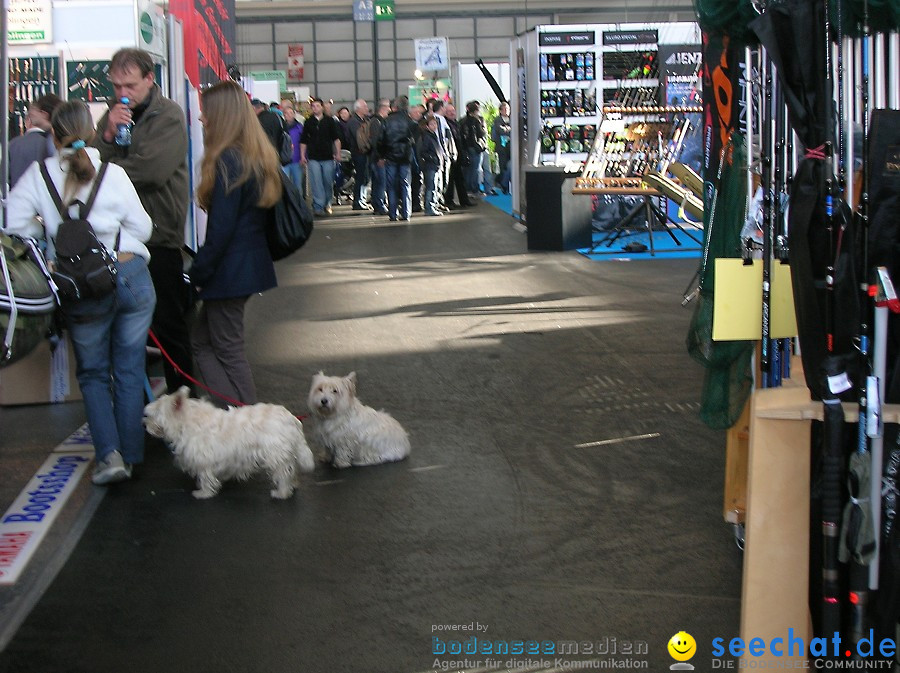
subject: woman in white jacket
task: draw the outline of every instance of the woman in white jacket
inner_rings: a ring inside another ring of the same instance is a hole
[[[112,163],[107,168],[88,218],[94,231],[109,251],[115,250],[118,236],[116,290],[105,297],[65,303],[63,310],[77,360],[77,377],[84,401],[96,457],[93,483],[105,484],[130,478],[133,464],[143,462],[144,444],[143,416],[146,339],[156,299],[147,264],[150,255],[144,243],[152,232],[152,223],[124,169]],[[86,147],[94,132],[90,111],[82,101],[62,103],[52,116],[52,134],[59,154],[44,161],[52,180],[72,216],[78,218],[78,202],[86,203],[101,163],[97,149]],[[48,254],[52,260],[53,243],[62,220],[36,162],[25,172],[9,195],[6,230],[19,235],[48,240]]]

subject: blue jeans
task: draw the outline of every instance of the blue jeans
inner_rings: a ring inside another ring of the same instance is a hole
[[[353,202],[353,208],[362,208],[362,191],[369,179],[368,172],[368,156],[364,154],[352,154],[352,160],[355,174],[355,178]]]
[[[116,262],[118,273],[116,290],[105,298],[85,300],[65,306],[64,312],[77,363],[76,375],[83,398],[97,461],[102,460],[112,451],[119,451],[127,464],[142,463],[144,454],[144,437],[143,418],[146,342],[156,300],[153,284],[144,259],[137,256],[127,262]]]
[[[408,220],[411,215],[411,168],[409,164],[398,164],[386,160],[385,165],[385,174],[387,187],[388,209],[389,216],[392,220],[398,217],[402,220]]]
[[[482,159],[480,150],[466,149],[469,157],[469,165],[463,169],[465,180],[465,185],[468,192],[476,194],[480,193],[480,185],[482,178],[481,163]]]
[[[292,163],[282,167],[282,169],[286,175],[290,178],[291,182],[297,187],[301,194],[305,196],[305,188],[303,182],[303,165],[299,163]]]
[[[369,164],[369,169],[371,177],[371,183],[370,204],[373,208],[374,212],[378,214],[386,214],[388,210],[386,196],[386,173],[385,166],[379,166],[377,162],[372,159]]]
[[[330,207],[332,202],[333,196],[335,172],[335,164],[334,160],[309,160],[307,164],[311,186],[314,212],[321,213],[326,207]]]
[[[424,200],[423,207],[425,212],[433,214],[437,212],[438,202],[436,198],[438,194],[436,182],[439,167],[435,166],[425,165],[423,171],[424,195]]]

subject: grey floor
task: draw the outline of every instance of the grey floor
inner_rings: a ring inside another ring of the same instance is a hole
[[[665,671],[673,662],[665,649],[670,636],[685,629],[708,654],[711,638],[738,636],[741,557],[721,516],[725,435],[702,426],[697,415],[703,373],[683,347],[691,310],[680,307],[681,293],[697,268],[697,260],[594,262],[572,252],[530,252],[511,218],[483,202],[473,209],[441,218],[419,217],[401,226],[339,208],[331,219],[319,222],[309,246],[278,266],[279,287],[248,304],[247,347],[261,398],[302,413],[313,373],[358,374],[361,400],[390,412],[410,431],[413,453],[405,463],[340,471],[320,467],[288,502],[271,502],[263,480],[227,485],[216,499],[199,503],[191,498],[192,481],[174,468],[163,444],[150,441],[147,461],[134,481],[104,490],[83,483],[18,588],[0,588],[0,620],[9,641],[0,657],[0,671],[21,673],[152,671],[303,673],[406,673],[476,667],[494,655],[450,655],[454,645],[488,647],[538,640],[540,653],[492,657],[524,671],[532,659],[561,665],[545,653],[567,641],[581,644],[565,662],[595,660]],[[84,422],[79,403],[0,409],[1,496],[8,505],[55,445]],[[698,671],[710,665],[698,655]]]

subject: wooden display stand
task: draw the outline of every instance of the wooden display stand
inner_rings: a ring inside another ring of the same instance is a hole
[[[761,637],[767,644],[773,638],[787,638],[789,628],[808,644],[812,633],[808,604],[809,567],[810,457],[810,421],[823,419],[823,403],[811,401],[808,389],[800,384],[777,388],[755,390],[751,398],[746,494],[746,537],[741,606],[741,637],[746,641]],[[755,667],[764,668],[767,662],[781,666],[792,660],[802,663],[803,657],[776,657],[768,655],[753,658]],[[884,423],[897,423],[900,419],[900,405],[885,405],[882,410]],[[846,422],[855,424],[858,414],[855,405],[844,404]]]

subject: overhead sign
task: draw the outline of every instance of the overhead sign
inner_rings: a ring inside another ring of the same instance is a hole
[[[302,44],[288,44],[288,51],[287,79],[291,81],[302,81],[304,76],[304,48]]]
[[[52,42],[52,0],[8,0],[8,43],[13,44],[20,44]]]
[[[395,17],[395,11],[394,0],[374,0],[374,21],[393,21]]]
[[[448,70],[450,67],[450,63],[448,41],[447,37],[431,37],[431,38],[414,39],[415,49],[416,65],[419,70],[427,71]]]
[[[584,32],[545,32],[540,34],[538,43],[542,46],[555,46],[584,45],[593,46],[595,41],[595,33],[591,31]]]
[[[603,33],[603,45],[623,45],[646,44],[656,44],[658,41],[658,30],[639,30],[635,31],[608,31]]]
[[[353,15],[354,21],[360,21],[369,22],[374,21],[375,13],[373,0],[354,0],[353,9]]]

